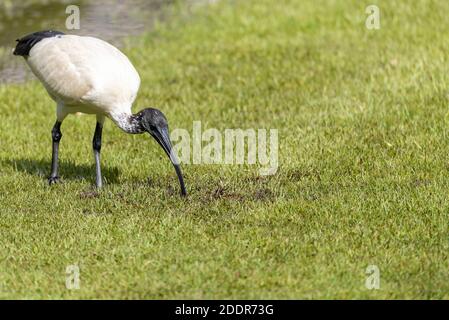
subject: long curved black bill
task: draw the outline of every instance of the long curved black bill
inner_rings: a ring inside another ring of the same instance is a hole
[[[169,136],[168,128],[163,128],[158,130],[158,132],[153,132],[153,136],[155,139],[164,150],[168,156],[175,169],[180,184],[181,194],[182,196],[186,196],[187,194],[182,173],[179,161],[176,155],[173,150]]]

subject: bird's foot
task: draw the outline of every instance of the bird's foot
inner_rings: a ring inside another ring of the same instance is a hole
[[[103,179],[102,180],[101,176],[97,177],[96,178],[95,185],[96,189],[102,189],[103,185],[103,181],[102,183]]]
[[[50,185],[55,184],[60,182],[60,180],[61,182],[60,177],[56,176],[50,176],[48,179],[49,186]]]

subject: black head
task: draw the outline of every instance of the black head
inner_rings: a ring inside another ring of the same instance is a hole
[[[179,162],[177,157],[173,150],[169,135],[168,122],[164,114],[160,111],[156,109],[152,108],[148,108],[142,110],[137,114],[141,127],[151,135],[158,143],[163,149],[168,156],[170,160],[175,168],[180,184],[181,189],[181,193],[184,197],[186,195],[186,191],[181,170]]]
[[[157,132],[159,128],[160,129],[167,129],[168,131],[168,122],[165,116],[160,110],[152,108],[148,108],[141,110],[138,115],[140,118],[140,122],[145,131],[149,132],[150,134],[153,132]]]

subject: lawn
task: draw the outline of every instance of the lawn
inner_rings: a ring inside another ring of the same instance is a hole
[[[70,117],[63,123],[60,155],[63,183],[49,187],[46,182],[51,160],[51,128],[55,120],[55,106],[37,80],[19,84],[0,85],[1,140],[0,159],[0,298],[194,298],[303,298],[432,299],[449,298],[449,131],[448,1],[407,1],[267,0],[221,1],[161,24],[152,32],[127,40],[124,49],[143,79],[133,111],[152,105],[166,112],[171,128],[184,128],[192,132],[192,121],[201,121],[203,129],[262,128],[279,130],[279,169],[274,176],[259,176],[259,165],[184,164],[183,169],[189,196],[185,199],[179,197],[176,176],[165,155],[148,135],[125,135],[108,120],[103,135],[102,162],[106,185],[100,193],[93,189],[95,175],[91,143],[96,117],[84,115]],[[365,6],[375,3],[381,11],[381,29],[367,30]],[[66,289],[66,266],[76,264],[80,269],[80,290]],[[380,271],[380,289],[368,290],[365,285],[367,266],[376,265]]]

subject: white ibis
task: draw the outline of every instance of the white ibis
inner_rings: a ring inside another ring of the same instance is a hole
[[[170,141],[167,119],[161,111],[153,108],[146,108],[133,115],[131,109],[140,85],[140,78],[134,67],[126,56],[115,47],[104,41],[93,37],[66,35],[61,32],[49,30],[45,31],[35,32],[17,40],[18,43],[14,51],[14,55],[23,56],[32,71],[42,83],[51,97],[56,103],[56,121],[52,130],[52,158],[51,173],[48,179],[50,184],[58,182],[58,157],[59,145],[62,135],[60,128],[63,121],[68,114],[79,112],[96,115],[97,121],[93,141],[93,148],[96,167],[96,186],[101,189],[102,183],[100,156],[102,130],[105,117],[109,118],[126,133],[135,134],[147,132],[154,138],[167,154],[175,169],[179,180],[182,195],[187,195],[180,166]]]

